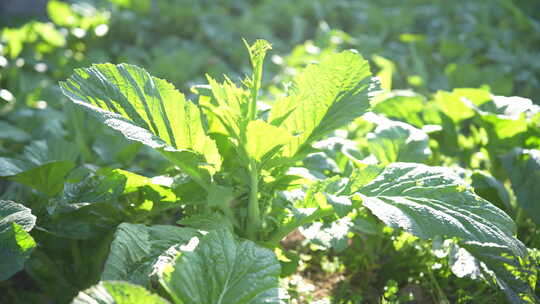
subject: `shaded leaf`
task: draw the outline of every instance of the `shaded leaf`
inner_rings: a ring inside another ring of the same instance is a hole
[[[24,142],[29,140],[30,138],[30,134],[29,134],[23,130],[8,123],[3,121],[0,121],[0,130],[2,130],[2,132],[0,132],[0,139],[5,139],[12,140],[16,142]]]
[[[166,250],[175,245],[180,245],[187,242],[193,237],[197,235],[196,230],[164,225],[148,226],[137,224],[122,223],[117,229],[111,247],[101,278],[103,280],[121,280],[140,285],[150,287],[150,276],[159,256]]]
[[[505,213],[467,189],[463,181],[449,169],[441,167],[431,167],[418,164],[396,163],[387,167],[380,176],[359,190],[363,197],[363,204],[375,215],[390,227],[402,229],[424,239],[431,239],[438,236],[442,237],[457,238],[464,242],[474,242],[500,248],[498,254],[508,254],[517,259],[527,259],[527,248],[514,236],[516,229],[515,225]],[[494,276],[502,290],[512,299],[512,293],[521,291],[521,285],[517,285],[499,276],[495,272]],[[476,255],[479,260],[489,262],[490,269],[502,268],[507,267],[504,260],[488,261],[486,257]],[[529,296],[534,294],[530,285],[528,291]]]
[[[527,150],[518,148],[505,156],[503,158],[502,164],[510,178],[513,191],[516,195],[518,204],[524,210],[526,215],[530,217],[537,225],[540,225],[540,150]]]
[[[56,162],[52,162],[25,171],[11,177],[11,179],[38,190],[50,197],[51,197],[63,190],[65,177],[75,166],[74,162],[66,161],[58,161]]]
[[[511,209],[510,199],[510,195],[502,183],[496,179],[492,176],[485,172],[476,170],[472,173],[471,178],[472,181],[471,184],[473,186],[475,193],[490,202],[496,205],[501,208],[506,208]]]
[[[247,303],[278,303],[278,278],[280,274],[280,266],[275,255],[271,250],[263,248],[248,240],[237,241],[228,230],[216,230],[210,232],[201,239],[197,247],[192,251],[185,251],[177,257],[173,265],[165,268],[161,275],[161,282],[163,286],[177,303],[193,304],[206,303],[234,303],[238,304]]]
[[[34,227],[36,219],[29,209],[20,204],[10,201],[2,201],[0,203],[0,281],[8,279],[13,275],[23,269],[26,260],[29,258],[32,251],[36,246],[35,242],[28,232]]]
[[[214,213],[210,214],[196,214],[183,218],[176,223],[182,225],[199,230],[207,231],[224,229],[228,229],[233,231],[233,227],[231,222],[223,215],[219,213]]]
[[[18,224],[22,229],[26,231],[30,231],[34,226],[36,221],[36,216],[32,215],[30,209],[20,204],[10,201],[0,200],[0,232],[10,228],[10,223],[14,222]]]

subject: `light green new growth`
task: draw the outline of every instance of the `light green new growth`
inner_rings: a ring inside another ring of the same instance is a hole
[[[250,120],[256,119],[258,90],[260,89],[262,81],[263,62],[266,55],[267,51],[271,49],[271,44],[264,40],[258,40],[252,45],[250,47],[245,39],[244,42],[249,52],[250,59],[253,69],[253,75],[250,81],[251,82],[250,86],[251,96],[249,111],[248,116]]]
[[[303,148],[326,135],[330,132],[346,125],[366,112],[370,106],[368,93],[371,79],[371,75],[368,62],[359,55],[351,51],[346,51],[341,53],[328,55],[318,64],[312,64],[294,78],[293,83],[288,96],[276,102],[271,111],[269,120],[271,124],[285,128],[296,137],[285,146],[283,154],[288,157],[294,157]]]

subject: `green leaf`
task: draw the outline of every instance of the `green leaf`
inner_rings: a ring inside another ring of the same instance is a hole
[[[30,209],[20,204],[10,201],[0,200],[0,232],[2,232],[10,227],[10,223],[14,222],[18,224],[22,229],[26,231],[30,231],[34,226],[36,221],[36,216],[32,215]]]
[[[119,6],[123,8],[128,8],[140,13],[147,13],[152,7],[152,1],[150,0],[111,0],[110,2],[114,3]]]
[[[32,164],[26,161],[15,159],[3,157],[0,157],[0,177],[4,177],[13,176],[28,170],[35,166],[32,165]]]
[[[534,262],[530,256],[524,257],[516,256],[514,252],[508,247],[491,243],[471,242],[466,242],[461,244],[474,258],[482,262],[488,268],[480,267],[484,275],[492,285],[498,285],[502,291],[506,294],[510,303],[520,303],[527,304],[538,303],[540,299],[535,295],[533,290],[538,276],[538,267]]]
[[[370,211],[387,225],[393,228],[400,228],[423,239],[431,239],[438,236],[459,239],[463,242],[475,242],[481,244],[492,244],[501,248],[500,253],[509,253],[517,259],[525,259],[527,255],[526,247],[514,236],[516,229],[515,225],[505,213],[467,189],[465,184],[451,169],[440,167],[431,167],[419,164],[403,163],[396,163],[387,167],[380,176],[359,190],[363,197],[363,203]],[[490,260],[491,267],[506,267],[506,262],[502,260]],[[499,285],[504,290],[504,284],[509,283],[495,273]],[[513,290],[521,288],[512,284],[508,287]],[[479,260],[483,262],[485,257],[477,256]]]
[[[386,91],[391,90],[392,86],[392,75],[396,72],[396,67],[395,63],[388,59],[378,55],[372,55],[372,59],[379,68],[379,72],[377,73],[376,77],[380,78],[381,82],[381,88]]]
[[[533,104],[530,99],[515,96],[511,97],[489,95],[490,99],[480,105],[468,103],[468,105],[478,113],[481,125],[484,127],[488,134],[488,147],[489,153],[495,156],[501,153],[506,153],[519,146],[523,146],[530,134],[527,134],[529,121],[531,117],[540,112],[540,107]]]
[[[490,153],[497,154],[509,152],[514,148],[519,146],[523,146],[527,135],[527,122],[524,114],[514,117],[499,115],[488,113],[483,113],[481,116],[481,122],[488,135],[488,149]]]
[[[70,161],[56,161],[58,162],[53,162],[27,170],[11,177],[11,179],[38,190],[50,197],[51,197],[61,192],[64,186],[64,180],[67,175],[76,165]]]
[[[316,222],[306,228],[300,227],[299,230],[302,234],[310,243],[321,247],[325,250],[333,249],[339,253],[349,246],[349,238],[348,234],[351,230],[354,224],[349,217],[344,217],[338,220],[328,223]]]
[[[505,213],[469,190],[463,181],[450,169],[442,167],[431,167],[419,164],[403,163],[396,163],[389,166],[374,180],[358,190],[364,197],[363,204],[388,225],[394,228],[400,228],[421,238],[427,239],[437,236],[456,237],[466,240],[500,244],[511,247],[517,253],[523,254],[524,248],[520,241],[512,237],[516,230],[515,224]]]
[[[98,284],[84,291],[79,292],[78,296],[70,303],[75,304],[166,304],[170,303],[157,295],[151,293],[147,290],[145,288],[125,282],[117,281],[103,281]]]
[[[187,242],[193,237],[199,234],[194,229],[163,225],[149,226],[138,224],[121,223],[117,228],[114,239],[112,243],[109,255],[105,264],[101,279],[104,280],[121,280],[147,287],[150,287],[150,276],[152,273],[160,255],[171,247],[176,245],[179,246]]]
[[[46,221],[44,225],[49,232],[61,237],[73,239],[87,239],[97,237],[110,231],[125,219],[126,215],[117,205],[110,203],[95,203],[91,204],[86,204],[71,212],[61,213],[54,214],[52,218]]]
[[[207,231],[224,229],[228,229],[233,232],[233,227],[231,222],[223,215],[217,212],[210,214],[196,214],[183,218],[177,222],[178,224],[199,230]]]
[[[108,165],[116,163],[120,163],[125,167],[132,163],[143,145],[138,142],[132,142],[124,138],[119,137],[117,133],[111,130],[113,132],[102,132],[92,145],[92,149],[97,155],[99,160]]]
[[[486,89],[482,88],[457,88],[452,90],[452,94],[460,98],[460,100],[466,104],[470,105],[471,103],[476,106],[481,107],[488,103],[493,99],[493,95],[491,95],[490,91]]]
[[[351,51],[346,51],[341,53],[333,54],[324,57],[320,63],[310,65],[294,78],[293,84],[289,91],[289,96],[277,101],[270,112],[269,123],[285,128],[296,137],[284,147],[284,156],[293,157],[306,146],[332,131],[349,123],[364,113],[369,107],[369,99],[368,95],[371,77],[368,62],[359,55]]]
[[[112,175],[87,177],[78,183],[66,183],[63,193],[55,199],[50,201],[48,211],[51,215],[42,224],[44,228],[51,233],[65,238],[82,239],[86,239],[99,236],[108,232],[119,224],[126,217],[126,208],[121,205],[120,196],[125,188],[126,178],[120,175],[110,174]]]
[[[34,240],[21,226],[14,222],[12,222],[9,228],[0,233],[0,281],[8,279],[13,275],[23,269],[26,260],[29,258],[32,251],[36,246],[36,244]]]
[[[381,164],[388,164],[394,162],[422,162],[429,158],[431,154],[429,146],[429,137],[425,132],[410,125],[402,122],[393,121],[380,117],[376,122],[378,125],[375,130],[367,135],[369,145],[368,147],[371,153],[374,154]]]
[[[51,20],[56,24],[60,26],[73,26],[77,24],[79,20],[79,16],[74,12],[73,12],[68,3],[61,2],[56,0],[52,0],[47,3],[47,12]]]
[[[7,43],[7,50],[3,52],[13,59],[19,56],[23,49],[25,44],[38,44],[40,53],[48,53],[57,48],[65,45],[66,41],[65,36],[60,31],[55,28],[54,24],[47,22],[48,23],[42,22],[33,21],[25,23],[25,25],[19,28],[4,28],[1,32],[0,38]]]
[[[242,88],[237,87],[230,79],[226,77],[224,83],[219,83],[208,75],[206,77],[208,81],[211,92],[210,96],[201,95],[207,93],[199,88],[196,92],[200,94],[199,103],[208,119],[209,123],[209,132],[216,133],[221,133],[229,136],[238,139],[240,135],[240,130],[244,128],[248,120],[249,102],[249,92]]]
[[[253,75],[254,87],[257,91],[261,86],[262,75],[263,65],[264,59],[268,50],[272,49],[271,44],[265,40],[260,39],[255,41],[253,45],[249,46],[245,40],[243,41],[248,49],[249,54],[251,63],[253,70]]]
[[[338,175],[322,180],[318,180],[309,186],[305,192],[300,189],[296,189],[280,192],[280,195],[287,201],[286,208],[290,211],[288,215],[282,219],[282,225],[270,238],[269,243],[277,243],[297,228],[304,225],[312,223],[324,217],[331,216],[346,217],[353,209],[353,204],[352,195],[358,188],[362,184],[367,180],[372,179],[373,172],[368,172],[365,176],[359,175],[354,175],[349,178],[342,178]]]
[[[6,201],[0,200],[0,281],[8,279],[13,275],[23,269],[26,260],[29,258],[32,251],[36,246],[34,239],[27,233],[35,226],[36,217],[30,213],[30,209],[11,201]]]
[[[441,111],[450,118],[454,123],[458,123],[466,119],[473,117],[475,114],[474,110],[470,108],[467,104],[463,99],[464,98],[461,94],[454,92],[439,91],[435,94],[434,99],[435,103],[436,103]]]
[[[277,152],[275,148],[278,148],[283,145],[286,144],[293,139],[291,135],[285,129],[274,126],[260,120],[249,121],[246,133],[247,142],[246,149],[249,157],[260,163],[263,158],[268,158],[268,154],[273,154],[270,152]]]
[[[147,215],[156,214],[168,209],[180,207],[185,201],[176,195],[171,188],[157,184],[153,178],[146,177],[135,173],[119,169],[115,169],[106,175],[110,177],[115,176],[125,179],[125,186],[123,190],[123,195],[131,194],[139,204],[135,203],[134,206],[136,210],[149,212]]]
[[[373,112],[379,114],[383,114],[387,117],[405,122],[413,125],[418,128],[421,128],[424,124],[421,114],[425,107],[426,99],[424,96],[410,91],[393,91],[376,97],[377,101],[373,107]]]
[[[279,302],[278,297],[278,278],[280,274],[280,266],[275,255],[271,250],[263,248],[248,240],[236,241],[229,230],[216,230],[210,232],[202,238],[194,251],[185,251],[177,257],[173,265],[165,268],[161,274],[161,284],[169,293],[176,303],[190,304],[209,303],[233,303],[240,304],[275,303]]]
[[[476,107],[477,105],[481,111],[490,113],[498,115],[502,115],[510,117],[517,117],[525,113],[527,117],[531,117],[535,114],[540,112],[540,107],[534,104],[531,99],[515,96],[508,97],[502,96],[490,95],[488,101],[483,103],[479,105],[475,103]]]
[[[25,147],[23,153],[25,159],[36,165],[42,165],[56,161],[69,161],[74,163],[78,160],[79,152],[77,146],[70,142],[60,139],[53,139],[49,140],[44,140],[34,141]]]
[[[47,9],[48,17],[56,24],[60,26],[72,28],[78,27],[87,30],[92,27],[107,23],[109,18],[108,12],[91,9],[89,7],[81,5],[72,5],[68,3],[52,0],[47,3]]]
[[[383,166],[375,165],[367,165],[363,164],[358,166],[358,170],[353,171],[350,177],[351,183],[350,187],[352,191],[357,191],[361,187],[367,184],[377,177],[383,170],[384,168]]]
[[[488,201],[494,204],[500,208],[506,208],[511,211],[510,195],[502,183],[486,172],[476,170],[472,173],[471,178],[471,185],[473,186],[475,193],[482,197]]]
[[[114,174],[109,174],[102,176],[88,176],[76,183],[65,183],[62,193],[51,202],[48,207],[48,212],[52,214],[57,213],[55,212],[64,213],[69,212],[94,203],[106,203],[117,200],[124,190],[127,182],[123,176]]]
[[[27,132],[4,121],[0,121],[0,130],[3,130],[0,134],[0,139],[4,140],[5,139],[11,140],[17,142],[23,142],[27,141],[32,137]]]
[[[219,184],[212,184],[209,189],[207,198],[207,202],[208,206],[213,206],[225,208],[230,208],[229,203],[234,197],[233,189],[232,187],[217,185]]]
[[[327,173],[325,174],[339,173],[340,169],[335,160],[323,152],[318,152],[314,153],[311,153],[306,156],[303,161],[304,167],[312,171],[320,172],[322,174]]]
[[[50,197],[59,193],[63,188],[65,178],[68,174],[75,166],[78,155],[77,149],[63,140],[40,141],[35,141],[25,147],[23,154],[26,160],[22,160],[7,158],[0,158],[0,176],[9,178],[32,188],[36,189]]]
[[[540,150],[527,150],[518,148],[503,157],[502,164],[510,178],[513,191],[516,195],[518,204],[524,210],[526,215],[530,217],[537,225],[540,225],[540,167]]]
[[[66,81],[60,83],[63,93],[67,96],[77,105],[97,116],[104,124],[120,132],[128,139],[140,142],[153,148],[157,149],[192,176],[202,182],[208,181],[210,175],[219,170],[221,165],[221,159],[214,141],[206,135],[200,111],[196,105],[186,100],[183,94],[176,90],[173,85],[163,80],[153,77],[141,68],[131,65],[98,64],[84,69],[76,69],[73,75]]]

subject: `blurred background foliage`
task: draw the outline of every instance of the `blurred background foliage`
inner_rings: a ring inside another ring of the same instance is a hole
[[[32,19],[41,21],[27,22],[29,18],[11,14],[2,17],[3,66],[18,67],[15,61],[24,57],[26,69],[31,71],[37,63],[43,63],[49,68],[45,72],[55,79],[63,78],[73,67],[84,66],[91,62],[128,62],[138,64],[181,87],[203,81],[205,72],[215,76],[226,72],[242,75],[247,66],[241,37],[251,41],[257,38],[264,38],[273,43],[274,65],[268,70],[273,74],[280,68],[275,65],[299,64],[308,59],[309,54],[339,49],[354,48],[370,59],[375,70],[383,72],[388,86],[395,89],[412,88],[422,93],[467,86],[471,87],[488,86],[494,94],[536,97],[540,92],[540,22],[533,17],[540,14],[539,2],[520,0],[473,1],[459,0],[450,2],[410,0],[402,1],[299,0],[294,2],[263,0],[258,1],[132,0],[92,0],[64,2],[48,1],[46,14]]]

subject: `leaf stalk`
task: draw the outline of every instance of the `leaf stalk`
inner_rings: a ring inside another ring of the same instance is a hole
[[[252,159],[250,166],[250,189],[248,207],[248,220],[247,229],[248,237],[253,240],[256,240],[257,234],[262,226],[261,221],[260,212],[260,208],[258,200],[258,185],[259,179],[258,168],[255,162]]]

